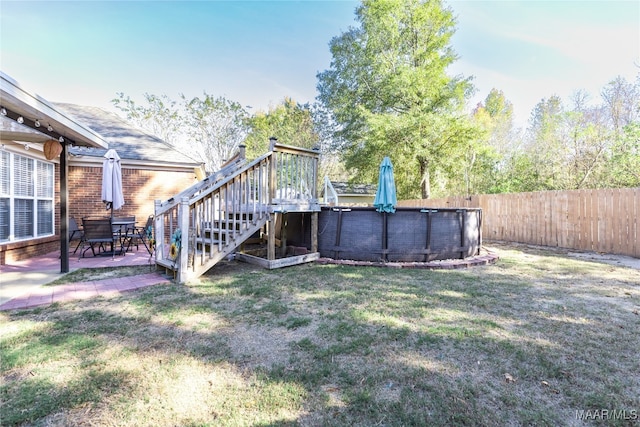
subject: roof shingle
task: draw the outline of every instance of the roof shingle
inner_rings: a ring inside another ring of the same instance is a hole
[[[109,148],[115,149],[122,159],[160,163],[199,166],[200,162],[179,151],[170,144],[155,136],[149,134],[129,123],[114,113],[95,107],[63,103],[55,103],[56,106],[99,134],[109,143]],[[102,157],[107,149],[93,149],[80,151],[75,147],[70,149],[70,154],[81,154],[85,156]]]

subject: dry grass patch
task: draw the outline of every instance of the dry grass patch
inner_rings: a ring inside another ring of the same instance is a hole
[[[156,286],[108,300],[85,301],[1,314],[3,425],[115,425],[147,426],[388,425],[585,425],[575,411],[624,410],[628,419],[606,420],[611,425],[633,425],[633,414],[640,416],[640,313],[640,271],[567,257],[561,253],[528,247],[498,246],[501,258],[497,264],[460,271],[395,270],[359,267],[308,265],[270,271],[232,262],[218,265],[206,276],[186,286]]]
[[[46,286],[54,286],[68,283],[81,282],[93,280],[100,280],[146,274],[151,271],[149,266],[124,266],[122,267],[83,268],[71,272],[47,284]]]

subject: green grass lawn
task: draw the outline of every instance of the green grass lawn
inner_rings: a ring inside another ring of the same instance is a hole
[[[217,266],[201,279],[186,286],[163,284],[109,299],[101,298],[29,310],[0,313],[1,361],[1,425],[200,426],[301,426],[602,425],[638,425],[640,417],[640,270],[577,260],[553,251],[501,245],[497,264],[456,271],[435,271],[336,266],[311,264],[270,271],[232,261]]]

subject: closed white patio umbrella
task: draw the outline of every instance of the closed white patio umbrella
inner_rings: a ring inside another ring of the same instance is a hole
[[[122,185],[122,174],[121,170],[120,157],[114,149],[110,149],[104,154],[105,159],[103,163],[102,190],[102,201],[107,204],[107,209],[111,209],[111,216],[113,216],[113,211],[121,208],[125,204]]]
[[[102,192],[102,201],[106,204],[106,208],[110,210],[111,222],[113,222],[113,211],[121,208],[125,204],[122,185],[122,175],[121,170],[120,157],[114,149],[110,149],[104,154],[105,159],[103,163]],[[115,245],[112,245],[112,258],[115,254]]]

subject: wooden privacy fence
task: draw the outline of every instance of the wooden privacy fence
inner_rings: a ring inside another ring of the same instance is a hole
[[[515,242],[631,256],[640,258],[640,188],[555,191],[485,195],[466,197],[454,197],[439,199],[423,199],[399,201],[398,206],[413,207],[445,208],[462,207],[482,208],[483,212],[482,234],[484,239]]]

